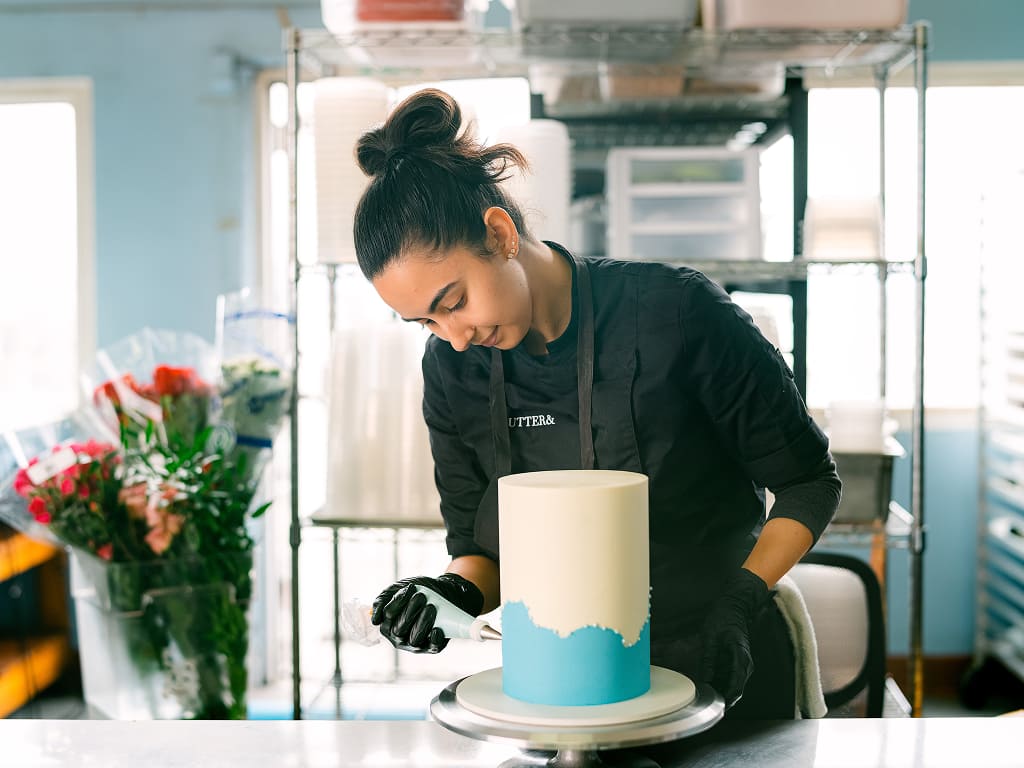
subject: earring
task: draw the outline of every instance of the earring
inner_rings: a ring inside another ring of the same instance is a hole
[[[513,258],[516,256],[517,252],[517,245],[515,242],[507,255],[507,258]]]

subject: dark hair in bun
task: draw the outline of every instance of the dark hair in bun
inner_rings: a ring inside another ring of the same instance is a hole
[[[503,144],[482,148],[470,130],[460,133],[462,118],[460,107],[450,95],[434,88],[415,92],[397,107],[382,126],[364,134],[356,145],[356,158],[362,170],[372,178],[356,209],[354,227],[354,239],[359,265],[366,278],[373,280],[408,247],[417,246],[438,250],[460,245],[485,253],[486,230],[482,214],[494,205],[506,209],[520,233],[527,236],[520,207],[506,195],[500,184],[515,166],[526,168],[526,159],[514,146]]]

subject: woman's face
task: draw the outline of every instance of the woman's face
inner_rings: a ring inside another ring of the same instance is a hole
[[[468,249],[455,247],[442,258],[422,253],[409,253],[394,262],[372,282],[380,297],[405,320],[422,323],[437,336],[449,342],[456,351],[465,351],[472,344],[512,349],[522,341],[530,329],[533,315],[531,292],[521,263],[517,258],[502,256],[483,257]]]

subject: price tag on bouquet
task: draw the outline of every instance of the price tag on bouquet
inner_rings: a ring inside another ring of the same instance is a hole
[[[26,469],[27,476],[33,484],[37,486],[41,485],[48,480],[74,466],[79,462],[78,455],[72,448],[65,446],[50,454],[40,458],[37,462]]]

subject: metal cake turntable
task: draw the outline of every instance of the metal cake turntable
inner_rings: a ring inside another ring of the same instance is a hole
[[[599,751],[652,745],[695,735],[712,727],[724,714],[724,701],[713,689],[667,669],[651,666],[651,691],[627,702],[589,707],[557,707],[525,704],[504,695],[501,688],[501,668],[493,669],[463,678],[448,685],[431,702],[430,710],[432,717],[449,730],[471,738],[514,745],[524,751],[522,756],[503,763],[499,768],[596,768],[609,765],[600,758]],[[657,764],[643,757],[618,756],[613,765],[623,768],[657,768]]]

